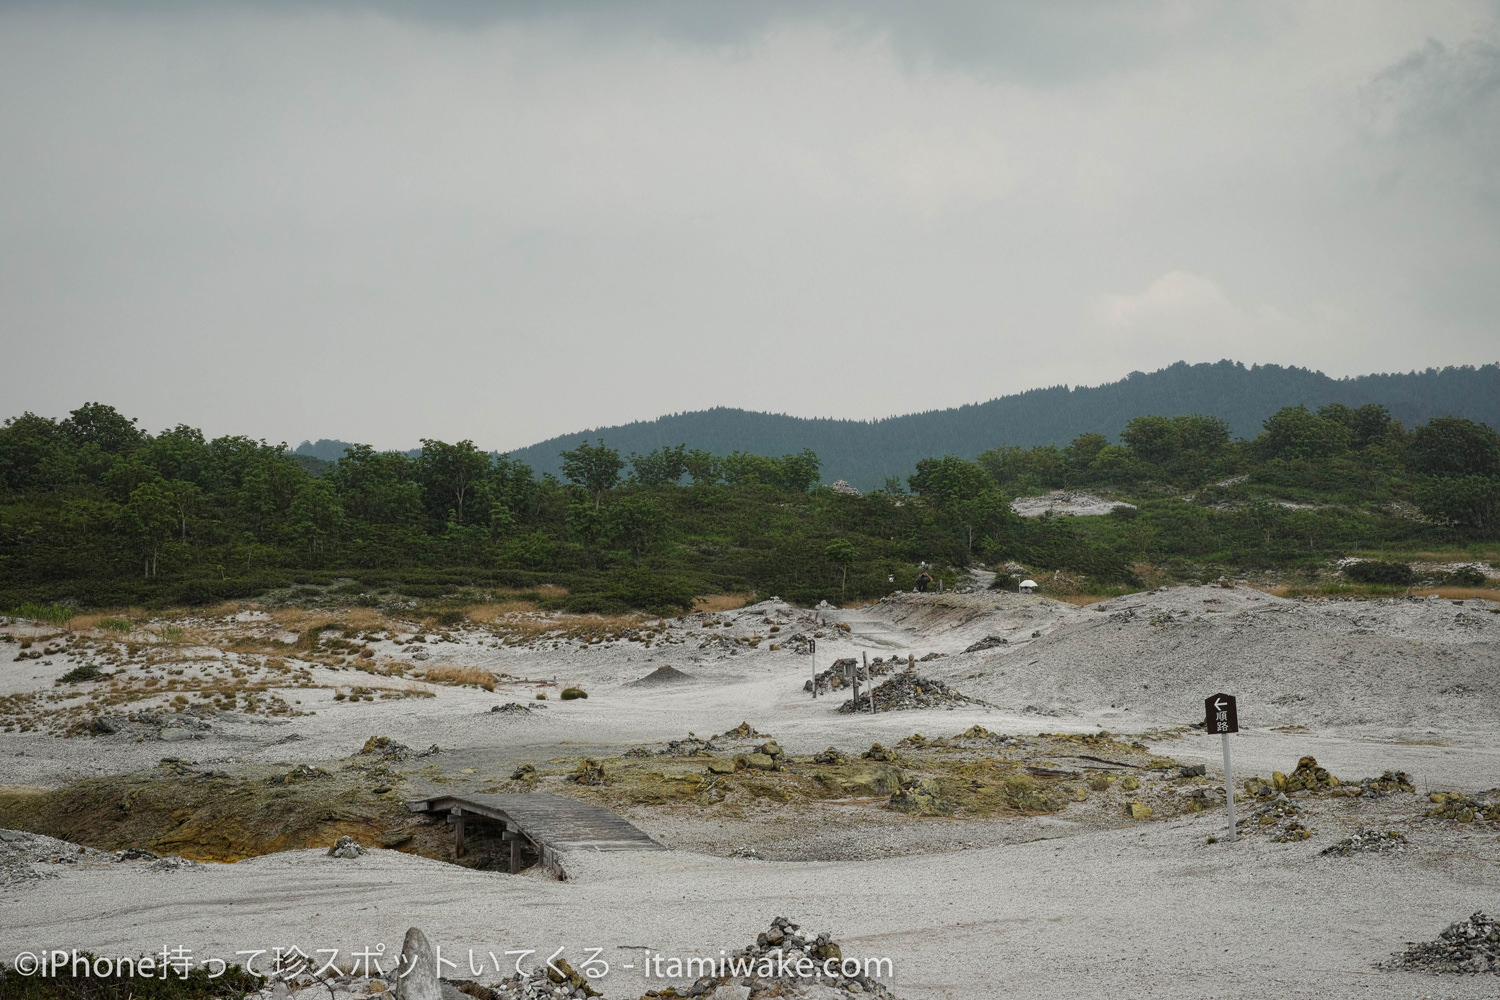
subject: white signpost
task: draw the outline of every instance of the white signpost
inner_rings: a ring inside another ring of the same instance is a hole
[[[1232,842],[1237,840],[1235,813],[1234,788],[1229,735],[1238,731],[1236,699],[1231,695],[1220,693],[1205,699],[1205,730],[1210,733],[1219,733],[1222,738],[1228,829],[1228,840]]]

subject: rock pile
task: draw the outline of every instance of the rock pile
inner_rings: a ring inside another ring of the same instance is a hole
[[[1277,791],[1290,792],[1301,790],[1328,790],[1340,786],[1340,780],[1318,765],[1315,757],[1303,756],[1290,776],[1278,772],[1273,772],[1272,782]]]
[[[1245,828],[1245,832],[1266,832],[1273,842],[1284,843],[1309,839],[1313,831],[1303,825],[1298,818],[1302,811],[1282,792],[1277,792],[1271,800],[1257,807],[1247,816],[1238,821],[1237,827]]]
[[[1024,745],[1025,741],[1020,737],[990,731],[984,727],[977,724],[951,738],[955,741],[979,741],[990,745],[1003,747],[1018,746]]]
[[[510,702],[502,705],[495,705],[488,711],[491,713],[522,715],[529,714],[532,710],[532,706],[517,702]],[[546,706],[537,705],[538,710]]]
[[[690,985],[648,990],[641,1000],[664,998],[702,998],[706,1000],[758,1000],[762,998],[867,995],[882,1000],[896,1000],[883,983],[861,971],[846,976],[840,969],[844,958],[840,946],[829,934],[801,935],[799,926],[784,917],[776,917],[766,931],[757,935],[755,943],[723,956],[713,973],[702,976]],[[526,973],[516,973],[489,987],[474,981],[454,981],[448,984],[475,1000],[555,1000],[601,996],[585,976],[559,957],[550,969],[544,964]],[[758,856],[753,850],[739,849],[732,856],[750,858]]]
[[[655,1000],[660,997],[700,997],[706,1000],[757,1000],[763,998],[817,995],[868,995],[884,1000],[894,1000],[893,994],[878,980],[861,972],[846,976],[839,970],[843,957],[840,946],[827,934],[801,935],[799,926],[786,918],[777,916],[767,931],[758,935],[755,943],[727,956],[725,963],[733,963],[738,970],[731,974],[703,977],[687,988],[646,992],[641,1000]]]
[[[1350,836],[1320,852],[1323,856],[1346,856],[1357,853],[1387,853],[1404,851],[1408,843],[1407,838],[1397,831],[1379,831],[1360,828]]]
[[[990,635],[973,643],[962,652],[967,653],[971,653],[990,649],[1002,645],[1009,644],[1006,638]]]
[[[844,763],[848,760],[847,756],[841,753],[837,748],[830,746],[812,757],[812,762],[816,764],[833,765]]]
[[[711,736],[710,740],[722,738],[729,739],[750,739],[770,736],[757,730],[747,722],[742,721],[739,725],[727,731],[723,734]]]
[[[951,708],[963,705],[986,703],[968,697],[940,681],[932,680],[911,672],[903,672],[893,676],[873,689],[873,695],[878,712],[933,708]],[[841,705],[839,711],[846,714],[854,712],[853,698]],[[860,711],[867,710],[869,702],[862,691]]]
[[[1357,782],[1344,782],[1317,765],[1315,758],[1303,756],[1290,776],[1274,771],[1271,780],[1254,777],[1246,779],[1244,787],[1246,794],[1259,798],[1270,798],[1282,793],[1290,793],[1303,790],[1329,792],[1335,795],[1372,798],[1404,792],[1415,792],[1412,776],[1403,771],[1385,771],[1378,777],[1369,777]]]
[[[854,657],[838,659],[826,670],[816,675],[817,690],[819,694],[850,687],[853,679],[857,676],[862,692],[867,689],[870,677],[887,675],[900,661],[893,658],[888,662],[877,657],[866,666],[862,665]],[[812,692],[815,680],[806,680],[803,685],[804,692]]]
[[[491,988],[468,982],[458,985],[459,991],[478,1000],[542,1000],[546,998],[595,997],[603,995],[589,983],[586,977],[577,971],[564,959],[560,957],[552,962],[552,969],[543,964],[526,974],[514,973],[507,979]]]
[[[1440,973],[1458,972],[1463,973],[1500,972],[1500,923],[1490,918],[1484,912],[1476,912],[1468,919],[1453,924],[1440,933],[1439,940],[1412,944],[1406,951],[1397,955],[1391,964],[1396,967],[1413,968]]]
[[[660,755],[675,756],[709,756],[721,751],[721,747],[713,743],[714,736],[707,740],[696,737],[694,733],[689,733],[685,739],[669,741],[664,749],[659,752]]]
[[[600,786],[606,784],[606,776],[602,764],[595,759],[589,758],[581,761],[573,773],[567,775],[567,780],[580,784],[590,786]]]
[[[861,758],[874,761],[898,764],[906,763],[899,753],[878,743],[872,743],[870,749],[861,754]]]
[[[1500,822],[1500,801],[1495,801],[1494,797],[1499,790],[1493,790],[1485,796],[1491,800],[1487,802],[1457,792],[1434,792],[1428,797],[1436,805],[1424,814],[1428,817],[1448,820],[1464,823],[1471,823],[1477,820],[1493,822]]]
[[[366,850],[349,835],[343,835],[327,853],[328,857],[351,859],[366,855]]]
[[[440,753],[439,747],[435,744],[423,751],[415,751],[410,747],[386,736],[376,736],[368,739],[359,752],[362,755],[373,756],[383,762],[399,762],[414,758],[422,758]]]
[[[1406,772],[1386,770],[1381,776],[1363,779],[1358,785],[1350,786],[1348,790],[1353,794],[1369,797],[1378,797],[1402,792],[1411,793],[1415,792],[1414,778]]]

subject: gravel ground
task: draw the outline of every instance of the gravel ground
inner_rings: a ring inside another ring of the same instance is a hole
[[[1500,785],[1500,608],[1482,601],[1286,601],[1245,588],[1193,587],[1133,595],[1082,608],[1027,594],[898,595],[867,608],[809,613],[776,602],[659,625],[652,648],[623,640],[505,645],[484,628],[452,628],[452,642],[371,641],[379,662],[440,663],[508,673],[493,691],[397,679],[430,696],[351,702],[333,696],[369,675],[308,662],[308,685],[280,690],[305,716],[212,715],[200,731],[136,724],[116,733],[60,738],[35,731],[0,733],[7,783],[51,788],[83,776],[140,771],[171,755],[231,770],[238,762],[316,764],[353,755],[371,735],[388,735],[415,748],[436,744],[443,789],[485,788],[516,766],[720,732],[746,721],[801,757],[835,744],[847,753],[912,734],[947,737],[976,724],[998,733],[1113,731],[1221,775],[1220,740],[1190,729],[1209,693],[1236,693],[1244,731],[1233,738],[1236,778],[1289,771],[1306,754],[1346,780],[1398,769],[1412,773],[1419,792],[1374,800],[1297,798],[1310,839],[1279,844],[1262,835],[1208,845],[1224,824],[1222,810],[1141,824],[1072,807],[1057,816],[978,821],[904,816],[861,803],[826,803],[800,812],[771,805],[738,817],[640,808],[627,817],[675,849],[655,856],[602,855],[569,861],[572,882],[487,874],[383,850],[349,861],[304,851],[187,869],[13,858],[10,868],[50,874],[0,883],[0,962],[19,950],[78,946],[116,954],[180,943],[211,955],[296,942],[306,949],[398,941],[412,922],[452,948],[599,946],[618,958],[630,944],[679,953],[739,946],[778,913],[897,963],[896,993],[902,997],[1095,996],[1101,991],[1164,997],[1500,996],[1495,976],[1431,976],[1377,969],[1377,963],[1478,910],[1495,911],[1500,829],[1421,818],[1429,790],[1480,791]],[[994,705],[840,716],[840,697],[810,699],[802,683],[838,656],[922,657],[919,672]],[[89,688],[53,688],[83,657],[67,653],[18,662],[0,655],[0,695],[65,691],[55,710],[79,707]],[[271,622],[250,618],[234,623],[183,622],[219,638],[180,649],[187,670],[213,670],[236,631],[296,639]],[[1361,828],[1399,827],[1412,846],[1397,853],[1324,858],[1318,852]],[[688,684],[631,686],[666,663],[693,676]],[[636,995],[650,984],[624,973],[605,984],[608,997]],[[817,658],[769,647],[821,631]],[[590,691],[588,700],[558,702],[556,689],[574,683]],[[45,631],[13,622],[0,628],[22,639]],[[535,711],[492,714],[491,706],[516,701]],[[969,654],[962,651],[990,635],[1007,642]],[[745,847],[765,860],[714,857]]]

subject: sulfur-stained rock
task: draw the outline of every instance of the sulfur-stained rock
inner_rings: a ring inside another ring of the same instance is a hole
[[[952,812],[952,806],[943,799],[938,783],[934,779],[924,777],[907,780],[892,796],[888,806],[892,810],[914,815],[946,815]]]

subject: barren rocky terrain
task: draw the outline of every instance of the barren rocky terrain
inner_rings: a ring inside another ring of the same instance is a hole
[[[510,971],[506,949],[601,949],[611,971],[588,981],[610,998],[694,985],[644,976],[631,954],[714,955],[755,941],[777,915],[837,939],[845,955],[890,957],[882,987],[897,997],[1094,996],[1101,990],[1164,997],[1496,996],[1500,965],[1464,951],[1458,973],[1393,957],[1479,911],[1500,911],[1500,605],[1482,600],[1289,601],[1240,585],[1141,592],[1084,606],[1013,593],[898,594],[861,609],[798,609],[778,600],[677,618],[560,616],[499,604],[419,621],[413,609],[227,607],[194,617],[76,622],[70,631],[20,620],[0,623],[0,828],[0,957],[73,946],[112,956],[189,947],[199,959],[279,947],[340,950],[341,960],[378,943],[393,955],[411,924],[472,967],[444,974],[496,986]],[[566,882],[540,867],[512,876],[473,856],[455,859],[447,827],[407,812],[404,802],[436,793],[548,791],[610,807],[671,850],[568,857]],[[1205,697],[1223,690],[1238,697],[1241,732],[1232,737],[1239,838],[1227,841],[1220,739],[1199,731]],[[793,982],[718,983],[712,996],[775,995]],[[351,998],[370,994],[369,975],[333,984]],[[326,853],[346,833],[366,849],[350,858]],[[858,979],[798,988],[851,994]]]

